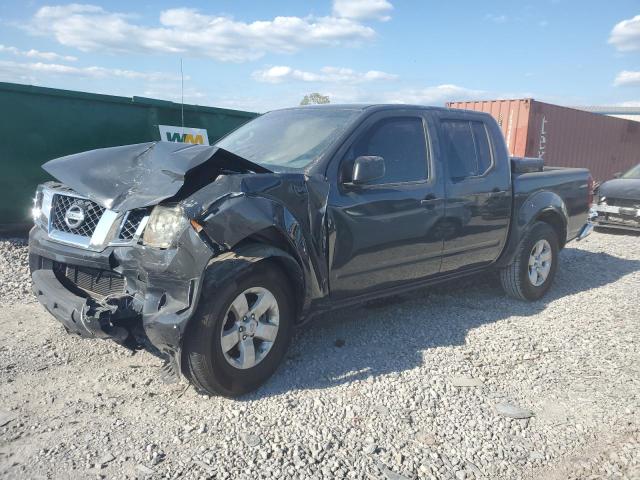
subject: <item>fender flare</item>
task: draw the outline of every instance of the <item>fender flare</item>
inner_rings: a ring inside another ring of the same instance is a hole
[[[566,205],[560,196],[553,192],[547,191],[540,191],[532,195],[525,200],[520,207],[517,212],[514,212],[514,217],[504,251],[500,257],[496,262],[496,266],[501,267],[505,266],[511,263],[517,251],[517,248],[523,238],[525,238],[534,224],[538,221],[545,221],[550,224],[558,233],[559,240],[561,247],[566,243],[566,239],[568,212]]]
[[[282,269],[289,279],[294,295],[296,314],[298,320],[304,307],[305,280],[302,268],[296,259],[286,252],[276,247],[267,244],[248,242],[235,249],[228,251],[210,259],[204,271],[201,291],[201,295],[208,291],[213,291],[230,282],[259,262],[270,259],[275,261]]]

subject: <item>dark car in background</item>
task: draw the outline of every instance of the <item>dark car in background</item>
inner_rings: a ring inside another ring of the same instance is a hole
[[[598,196],[597,202],[593,208],[594,212],[593,221],[598,227],[629,230],[640,233],[640,163],[616,178],[602,183],[597,190]]]

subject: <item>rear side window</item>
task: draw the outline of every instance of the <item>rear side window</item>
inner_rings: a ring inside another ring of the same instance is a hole
[[[347,155],[352,166],[354,158],[371,155],[383,157],[385,162],[385,176],[373,183],[377,184],[398,183],[424,180],[428,178],[428,151],[423,123],[421,118],[413,117],[399,117],[382,120],[376,123],[355,142]]]
[[[444,143],[444,151],[449,170],[449,175],[452,180],[459,180],[469,177],[480,176],[487,172],[492,164],[491,146],[485,123],[477,121],[446,120],[441,123]]]

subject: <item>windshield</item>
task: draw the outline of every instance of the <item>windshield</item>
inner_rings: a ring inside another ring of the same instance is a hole
[[[245,124],[218,142],[217,146],[248,160],[268,168],[275,166],[293,170],[301,170],[316,159],[339,138],[353,119],[359,115],[360,109],[335,109],[301,108],[269,112]]]
[[[629,170],[621,176],[621,178],[630,179],[640,179],[640,164],[639,164]]]

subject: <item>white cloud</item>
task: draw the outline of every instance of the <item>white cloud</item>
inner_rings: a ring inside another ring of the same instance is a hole
[[[318,17],[279,16],[269,20],[263,20],[247,23],[223,16],[205,15],[193,9],[179,8],[165,10],[160,13],[159,26],[150,26],[135,22],[135,17],[121,13],[111,12],[94,5],[69,4],[62,6],[46,6],[39,9],[28,26],[30,33],[53,36],[60,44],[86,51],[105,51],[119,53],[166,53],[213,58],[220,61],[240,62],[257,59],[268,53],[292,53],[305,47],[355,45],[375,37],[375,30],[351,18],[330,16]]]
[[[371,89],[360,84],[327,84],[325,88],[317,89],[321,94],[329,96],[332,103],[398,103],[443,106],[446,101],[502,98],[523,98],[523,95],[500,95],[486,91],[476,90],[455,85],[441,85],[415,89],[387,90],[376,92]],[[290,88],[285,92],[279,91],[273,94],[265,93],[259,96],[234,97],[214,96],[209,98],[209,104],[220,107],[262,112],[274,109],[298,106],[304,95],[314,90],[305,89],[303,84],[300,90]]]
[[[506,23],[508,21],[508,17],[506,15],[502,14],[486,14],[484,18],[485,18],[485,20],[500,24]]]
[[[396,89],[392,90],[373,91],[357,85],[336,86],[331,89],[321,89],[320,93],[328,95],[333,103],[392,103],[443,106],[446,102],[453,101],[494,100],[520,98],[532,98],[537,96],[531,92],[496,92],[470,88],[453,84],[441,84],[432,86]]]
[[[636,85],[640,86],[640,71],[625,71],[620,72],[616,77],[614,81],[614,86],[627,86]]]
[[[624,107],[640,107],[640,101],[625,101],[617,104],[617,106]]]
[[[150,98],[156,98],[180,103],[184,99],[184,103],[206,105],[210,103],[208,95],[196,88],[192,87],[185,87],[184,92],[182,92],[179,83],[165,82],[163,83],[152,83],[147,85],[143,93],[144,96]]]
[[[257,81],[269,83],[280,83],[293,81],[306,82],[335,83],[359,83],[375,81],[386,81],[398,79],[397,75],[375,70],[371,70],[366,72],[358,72],[348,68],[327,67],[323,67],[319,73],[304,71],[292,68],[288,66],[274,66],[267,69],[255,71],[252,75]]]
[[[387,21],[391,18],[389,14],[393,10],[393,6],[388,0],[333,0],[333,13],[336,17],[356,19],[375,19],[383,21]]]
[[[17,56],[23,56],[25,57],[41,59],[49,61],[63,61],[72,62],[77,61],[77,57],[61,55],[53,52],[47,52],[35,50],[36,49],[24,50],[18,49],[17,47],[11,46],[0,45],[0,53],[8,53]]]
[[[442,84],[440,85],[414,89],[406,89],[395,92],[388,92],[382,96],[382,101],[386,103],[425,104],[434,105],[441,105],[448,101],[457,101],[486,98],[487,92],[480,90],[475,90],[452,84]]]
[[[105,68],[97,66],[79,67],[53,63],[48,63],[38,62],[28,63],[9,61],[0,61],[0,76],[5,79],[15,79],[36,78],[40,75],[46,75],[48,79],[51,75],[68,75],[76,77],[95,78],[109,78],[116,77],[134,80],[154,81],[179,80],[175,75],[171,75],[158,72],[142,72],[130,70]]]
[[[264,112],[275,109],[293,107],[298,106],[304,95],[302,92],[299,93],[291,92],[284,95],[270,96],[266,95],[256,96],[216,96],[211,99],[209,105],[221,108],[226,108],[233,109],[256,112]]]
[[[640,14],[630,19],[624,20],[615,25],[611,32],[609,39],[609,43],[615,46],[617,50],[624,52],[627,51],[635,51],[640,50]]]

